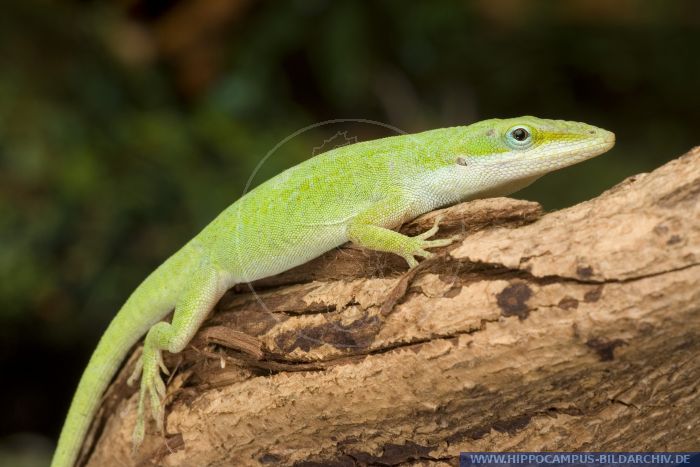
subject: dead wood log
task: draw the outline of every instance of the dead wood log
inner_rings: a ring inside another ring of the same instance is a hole
[[[546,450],[700,450],[700,147],[651,173],[634,176],[592,200],[544,216],[536,203],[502,198],[470,202],[443,210],[442,235],[459,235],[461,240],[407,274],[402,259],[346,246],[294,270],[228,293],[185,353],[167,358],[169,367],[178,367],[168,389],[166,435],[155,434],[154,426],[137,456],[130,455],[130,437],[135,415],[135,392],[124,384],[133,364],[133,357],[113,383],[93,429],[94,447],[84,454],[89,466],[120,465],[202,466],[207,465],[457,465],[459,451]],[[403,227],[410,235],[426,229],[438,213],[432,212]]]

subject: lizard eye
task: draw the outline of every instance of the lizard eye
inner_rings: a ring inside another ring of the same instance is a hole
[[[517,126],[508,130],[506,134],[506,140],[508,144],[512,147],[516,149],[525,149],[531,146],[532,142],[532,135],[528,128],[524,126]]]
[[[529,133],[526,129],[522,128],[519,127],[511,131],[511,135],[515,140],[519,141],[523,141],[529,137]]]

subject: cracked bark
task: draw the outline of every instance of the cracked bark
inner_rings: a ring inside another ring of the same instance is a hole
[[[536,203],[503,198],[471,202],[445,209],[441,235],[459,235],[461,240],[407,275],[402,259],[346,246],[293,270],[248,286],[240,286],[225,296],[187,350],[166,360],[170,368],[178,367],[168,387],[166,435],[157,435],[152,425],[143,448],[132,458],[129,443],[135,415],[135,393],[124,383],[133,365],[134,355],[114,381],[97,418],[86,457],[88,465],[457,465],[459,451],[514,450],[700,450],[700,365],[696,364],[700,348],[700,147],[651,173],[634,176],[589,202],[544,215]],[[401,228],[405,233],[415,234],[431,226],[434,211]]]

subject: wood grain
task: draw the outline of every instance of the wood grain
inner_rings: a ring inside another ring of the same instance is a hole
[[[129,450],[135,414],[134,390],[125,385],[133,357],[113,383],[93,430],[95,445],[87,450],[87,465],[223,466],[228,465],[458,465],[459,451],[514,450],[700,450],[700,230],[700,147],[651,173],[635,176],[590,201],[545,215],[536,203],[503,198],[470,202],[425,215],[401,229],[411,235],[426,229],[437,214],[445,215],[440,236],[458,235],[460,239],[408,275],[400,258],[345,246],[294,270],[232,291],[226,295],[186,352],[168,358],[169,368],[177,368],[168,389],[166,436],[156,434],[152,424],[144,446],[134,457]]]

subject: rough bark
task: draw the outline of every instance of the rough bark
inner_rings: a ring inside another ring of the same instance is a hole
[[[442,236],[458,235],[460,240],[407,274],[402,259],[346,246],[279,276],[234,290],[224,298],[185,353],[167,358],[169,368],[177,367],[168,389],[166,435],[158,435],[151,424],[144,447],[132,458],[129,439],[135,416],[135,391],[124,384],[133,364],[133,356],[113,383],[93,430],[97,444],[87,453],[89,466],[118,465],[457,465],[459,451],[512,450],[700,450],[700,391],[700,147],[651,173],[633,176],[595,199],[545,215],[536,203],[502,198],[469,202],[443,210]],[[410,235],[426,229],[438,212],[425,215],[401,229]]]

